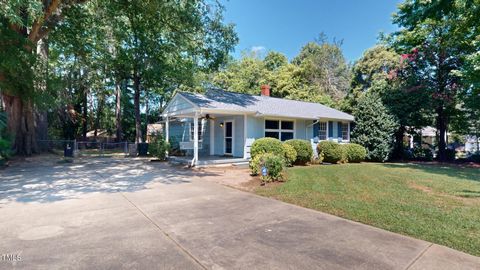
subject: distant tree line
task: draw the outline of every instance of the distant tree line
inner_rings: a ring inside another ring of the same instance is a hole
[[[324,34],[304,45],[299,54],[290,60],[281,52],[269,51],[262,55],[246,52],[239,60],[228,56],[238,41],[233,25],[223,23],[223,7],[216,1],[203,0],[145,1],[111,0],[55,0],[47,1],[21,0],[4,2],[0,8],[0,110],[5,112],[0,119],[0,146],[11,148],[16,154],[29,155],[39,151],[36,142],[40,139],[86,139],[87,132],[105,130],[121,141],[143,142],[147,124],[159,121],[159,113],[177,89],[199,92],[213,86],[236,92],[259,94],[260,84],[270,84],[273,96],[322,103],[354,114],[359,121],[353,139],[360,143],[376,145],[379,157],[371,159],[401,158],[404,149],[403,138],[405,132],[429,125],[438,129],[438,155],[441,160],[446,159],[447,133],[480,135],[480,2],[470,0],[404,1],[392,19],[400,28],[395,33],[384,35],[354,63],[348,63],[342,53],[342,42],[328,39]]]

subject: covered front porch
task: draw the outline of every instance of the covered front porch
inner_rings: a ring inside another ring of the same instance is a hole
[[[244,148],[246,137],[246,123],[247,115],[242,113],[236,112],[209,110],[204,108],[200,108],[178,95],[167,107],[162,115],[165,128],[165,139],[172,145],[172,150],[169,154],[169,158],[172,162],[197,166],[245,162],[248,156]]]

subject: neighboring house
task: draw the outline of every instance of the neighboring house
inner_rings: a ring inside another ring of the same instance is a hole
[[[470,153],[476,153],[480,152],[480,138],[478,138],[475,136],[467,136],[466,139],[465,148],[465,152]]]
[[[163,135],[163,124],[161,123],[155,123],[153,124],[149,124],[147,125],[146,136],[146,142],[149,143],[153,141],[154,141],[155,138],[160,135]]]
[[[404,137],[404,142],[409,145],[409,148],[414,148],[415,144],[420,142],[414,140],[414,136],[421,137],[421,144],[422,148],[429,149],[434,149],[438,143],[437,138],[437,130],[433,127],[428,126],[421,129],[415,130],[413,134],[406,133]],[[480,144],[480,140],[479,142],[474,135],[466,135],[465,138],[465,144],[460,144],[452,142],[453,143],[448,143],[448,147],[460,151],[468,153],[472,153],[476,152]],[[448,141],[450,135],[452,134],[448,133],[446,135],[446,140]]]
[[[310,140],[314,143],[323,140],[331,140],[341,142],[349,142],[351,122],[355,120],[353,116],[321,104],[270,97],[270,86],[262,86],[261,95],[257,96],[232,92],[216,89],[209,90],[204,94],[200,94],[185,92],[177,92],[165,109],[162,114],[165,124],[165,135],[174,147],[176,143],[182,149],[191,149],[193,158],[191,163],[195,165],[202,156],[227,156],[238,157],[246,159],[250,157],[249,148],[254,140],[263,137],[273,137],[284,141],[290,139],[301,139]]]
[[[88,141],[95,141],[107,143],[115,141],[116,137],[115,134],[109,134],[109,132],[105,129],[98,129],[96,130],[92,130],[87,132],[86,136]]]
[[[411,133],[406,133],[404,137],[404,142],[406,142],[409,146],[409,148],[414,148],[415,144],[414,139],[415,136],[421,137],[421,144],[422,148],[427,149],[431,149],[438,143],[436,140],[436,128],[428,126],[421,129],[414,130],[414,132],[410,134]],[[447,136],[446,134],[446,138],[447,140]],[[417,143],[419,143],[418,140]]]

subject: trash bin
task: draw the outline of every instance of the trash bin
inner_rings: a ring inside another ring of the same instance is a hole
[[[64,147],[64,157],[70,157],[74,158],[73,157],[74,150],[73,143],[66,143]]]
[[[148,152],[148,143],[138,143],[137,147],[138,149],[138,155],[141,156],[147,156]]]

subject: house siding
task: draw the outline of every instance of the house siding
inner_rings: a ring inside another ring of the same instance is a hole
[[[259,138],[264,137],[264,119],[263,117],[259,117],[247,116],[247,138],[255,138],[255,139]]]
[[[174,99],[169,103],[168,107],[168,111],[171,113],[173,113],[190,109],[192,109],[194,108],[191,103],[190,103],[182,97],[178,95],[176,95]]]
[[[310,139],[310,136],[307,137],[306,125],[306,120],[301,119],[297,119],[295,123],[295,131],[296,139],[301,139],[305,140],[306,139]]]

